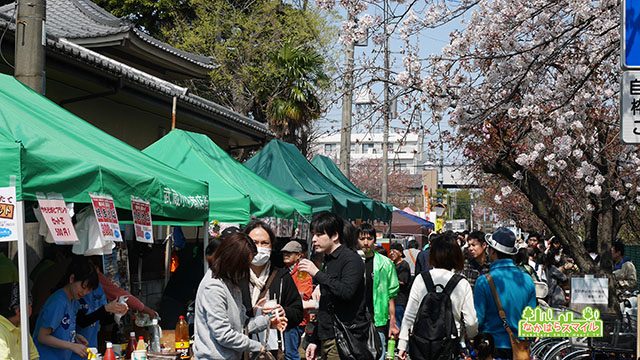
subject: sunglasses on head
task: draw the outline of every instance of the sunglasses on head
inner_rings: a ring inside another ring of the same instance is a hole
[[[241,232],[241,231],[238,227],[234,226],[231,226],[226,228],[221,232],[221,236],[225,236]]]

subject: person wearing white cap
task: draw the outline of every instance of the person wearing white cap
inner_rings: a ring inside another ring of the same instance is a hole
[[[281,250],[284,264],[288,269],[299,293],[302,299],[303,304],[303,308],[307,308],[304,305],[314,302],[311,297],[313,292],[313,278],[307,273],[299,270],[299,262],[304,256],[303,250],[300,242],[293,240],[287,243]],[[310,319],[309,313],[306,309],[303,313],[303,321],[297,326],[288,329],[284,332],[285,360],[300,360],[299,349],[301,338],[305,328]]]
[[[516,266],[512,258],[517,252],[515,234],[509,229],[501,227],[492,234],[487,234],[486,239],[488,246],[488,252],[491,263],[489,273],[481,276],[476,280],[474,291],[474,301],[480,332],[490,334],[494,337],[496,350],[495,359],[511,359],[513,355],[510,335],[517,336],[518,322],[521,318],[523,309],[528,306],[534,308],[536,304],[535,288],[531,277]],[[500,315],[497,306],[501,306],[505,314],[504,322]],[[499,304],[495,302],[492,287],[494,286],[499,300]]]

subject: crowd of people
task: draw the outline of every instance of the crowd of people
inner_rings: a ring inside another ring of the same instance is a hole
[[[313,217],[311,249],[305,243],[290,239],[276,252],[277,239],[267,223],[255,219],[242,229],[233,227],[225,229],[219,238],[212,240],[206,250],[208,266],[195,294],[193,355],[195,359],[240,359],[249,354],[255,358],[302,359],[383,359],[392,352],[401,359],[461,358],[494,359],[519,358],[518,354],[528,343],[517,337],[517,327],[524,307],[542,304],[557,308],[568,305],[568,279],[578,270],[568,251],[553,237],[545,240],[539,233],[531,232],[525,242],[507,228],[499,228],[489,235],[479,231],[434,233],[420,243],[409,240],[406,250],[401,242],[392,242],[388,251],[376,243],[378,233],[372,225],[364,222],[357,227],[332,213],[324,212]],[[85,359],[87,347],[96,347],[100,324],[126,313],[133,307],[154,317],[155,313],[131,295],[127,304],[116,301],[123,292],[108,280],[90,257],[75,256],[66,263],[66,272],[39,308],[30,345],[31,359]],[[0,291],[0,359],[20,359],[20,314],[17,282],[8,275]],[[617,240],[611,247],[612,270],[619,291],[632,290],[637,286],[635,265],[625,256],[625,246]],[[589,248],[593,261],[600,261],[596,250]]]
[[[397,356],[401,359],[435,358],[440,353],[449,353],[453,359],[464,355],[480,359],[511,359],[528,344],[517,336],[517,326],[525,306],[535,307],[540,303],[555,307],[568,305],[567,289],[569,276],[578,270],[569,253],[553,238],[544,240],[540,234],[532,232],[525,243],[509,229],[501,227],[490,235],[477,231],[459,233],[447,232],[431,235],[423,245],[411,240],[406,250],[400,242],[393,242],[388,251],[376,244],[377,235],[374,227],[364,222],[357,228],[332,213],[320,213],[311,222],[313,250],[308,251],[301,242],[290,241],[282,249],[284,268],[277,268],[273,262],[275,237],[266,224],[255,220],[244,230],[222,237],[219,247],[212,255],[211,268],[200,284],[196,300],[196,323],[194,355],[196,359],[240,359],[246,352],[281,354],[287,359],[340,359],[361,351],[353,343],[360,342],[372,350],[376,343],[381,345],[381,351],[371,351],[369,359],[385,358],[389,339],[397,340]],[[611,250],[615,277],[621,287],[636,288],[635,267],[625,256],[623,243],[615,242]],[[433,340],[427,333],[440,325],[428,322],[442,322],[445,329],[453,328],[449,338]],[[349,339],[345,340],[343,324],[348,324]],[[309,253],[323,256],[307,259]]]

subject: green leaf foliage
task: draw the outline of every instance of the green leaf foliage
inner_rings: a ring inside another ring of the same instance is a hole
[[[326,74],[331,72],[330,63],[337,32],[325,14],[307,4],[287,3],[276,0],[97,0],[96,2],[118,16],[125,16],[143,27],[152,34],[178,48],[212,57],[217,65],[207,80],[193,80],[188,84],[196,93],[258,120],[269,124],[278,137],[297,144],[304,152],[305,142],[312,122],[321,116],[324,97],[331,84]]]
[[[116,16],[126,18],[142,28],[153,36],[161,37],[163,28],[172,27],[176,18],[192,18],[194,13],[189,0],[92,0],[98,5],[106,9]]]

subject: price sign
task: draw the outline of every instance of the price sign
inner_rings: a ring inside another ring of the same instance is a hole
[[[131,205],[135,231],[135,236],[137,241],[145,243],[153,243],[153,239],[152,224],[150,204],[149,202],[132,196]]]
[[[62,195],[57,194],[56,199],[38,198],[39,208],[50,232],[56,244],[71,244],[79,240],[74,228],[64,200],[62,200]]]
[[[0,242],[18,240],[18,233],[15,215],[16,201],[16,196],[15,187],[2,187],[0,190]]]
[[[122,237],[115,207],[112,197],[107,195],[90,194],[94,211],[99,227],[101,236],[103,240],[118,241],[122,241]]]
[[[601,304],[608,304],[608,278],[597,278],[587,275],[583,277],[571,277],[571,304],[586,304],[590,305]]]

